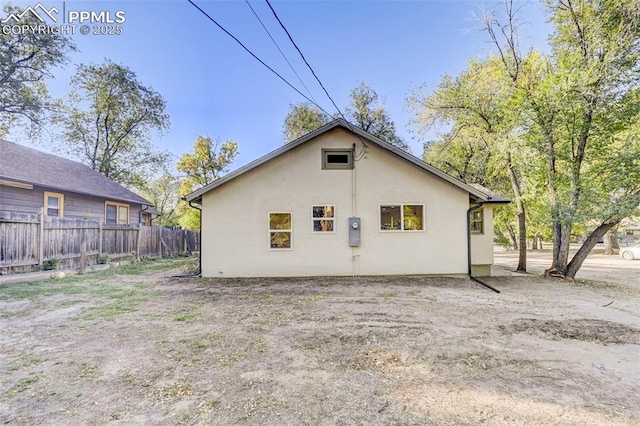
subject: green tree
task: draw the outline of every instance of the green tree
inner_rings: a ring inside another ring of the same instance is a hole
[[[154,219],[154,224],[159,226],[170,227],[178,226],[178,212],[177,207],[180,200],[179,192],[181,183],[179,178],[166,171],[160,175],[146,182],[140,192],[143,197],[152,202],[155,208],[161,215]]]
[[[42,127],[47,114],[56,108],[56,103],[50,98],[46,84],[46,79],[53,78],[52,69],[68,62],[68,54],[75,50],[75,46],[69,37],[61,34],[41,34],[28,31],[23,31],[18,34],[0,34],[0,137],[21,121],[28,123],[32,131],[37,131]],[[26,14],[21,19],[21,25],[36,25],[40,23],[33,14]],[[19,14],[24,9],[7,4],[3,9],[5,17],[11,14]]]
[[[347,119],[369,133],[407,152],[411,152],[407,143],[397,136],[395,124],[390,118],[383,105],[379,103],[379,97],[376,91],[361,81],[358,86],[352,90],[349,96],[351,101],[351,106],[345,109]]]
[[[84,163],[113,180],[129,186],[142,187],[146,178],[167,161],[170,154],[156,150],[150,140],[153,132],[163,132],[169,128],[169,117],[165,111],[166,103],[162,96],[140,82],[133,71],[125,66],[107,60],[103,65],[78,65],[76,74],[71,80],[72,90],[68,96],[65,108],[57,120],[62,129],[63,142],[72,154],[76,156]]]
[[[328,123],[331,119],[326,114],[316,107],[308,103],[301,103],[297,104],[290,104],[290,110],[286,117],[283,128],[283,132],[285,143],[293,141],[307,134]]]
[[[466,183],[478,183],[504,193],[511,192],[517,209],[517,226],[519,238],[515,237],[516,233],[512,224],[505,214],[498,216],[497,228],[501,228],[508,234],[512,247],[520,249],[517,271],[526,271],[526,211],[522,185],[523,173],[519,160],[523,155],[520,117],[511,106],[515,101],[510,82],[502,67],[499,58],[493,57],[484,60],[471,60],[467,69],[457,79],[446,75],[435,92],[425,98],[418,88],[408,100],[415,113],[413,123],[422,132],[431,130],[438,125],[450,126],[451,130],[445,134],[440,142],[425,145],[424,159]]]
[[[396,133],[395,123],[390,118],[383,105],[380,104],[377,92],[362,82],[349,94],[351,103],[345,110],[345,119],[373,135],[409,153],[410,147]],[[316,107],[307,103],[291,105],[284,124],[283,132],[286,144],[316,129],[329,122],[332,119]]]
[[[588,254],[603,235],[636,209],[640,201],[640,189],[637,142],[635,138],[639,111],[638,94],[640,46],[640,1],[546,0],[555,29],[550,37],[552,52],[548,60],[528,70],[517,65],[522,63],[513,32],[512,19],[503,27],[494,19],[489,20],[487,27],[502,57],[504,68],[509,71],[522,100],[522,106],[531,120],[530,143],[540,152],[539,172],[545,176],[553,233],[553,260],[547,274],[573,278]],[[574,224],[596,222],[596,228],[569,262],[569,249]],[[505,34],[504,43],[500,42],[495,34]],[[525,71],[526,78],[517,77],[520,70]]]
[[[196,190],[220,178],[228,170],[238,153],[238,144],[232,140],[228,140],[223,143],[219,141],[213,141],[210,137],[198,136],[194,144],[194,152],[185,154],[180,159],[176,169],[184,175],[180,187],[180,196],[183,197]],[[186,229],[197,230],[199,225],[200,212],[188,205],[184,200],[178,204],[177,212],[181,226]]]

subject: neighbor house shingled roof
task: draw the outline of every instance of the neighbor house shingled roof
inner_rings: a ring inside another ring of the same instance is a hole
[[[24,183],[35,185],[46,188],[93,196],[116,201],[123,201],[148,205],[153,205],[147,200],[81,163],[26,147],[15,143],[0,139],[0,179],[4,179]]]
[[[219,179],[183,197],[188,201],[200,201],[204,194],[253,169],[326,132],[338,127],[350,132],[362,140],[376,145],[394,154],[417,167],[469,193],[475,201],[487,203],[497,203],[508,202],[485,188],[481,190],[477,187],[466,184],[431,165],[412,155],[341,119],[337,119],[289,143]],[[499,198],[491,198],[495,195]]]

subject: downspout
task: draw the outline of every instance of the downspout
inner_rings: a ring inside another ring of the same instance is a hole
[[[193,205],[191,201],[188,201],[188,204],[190,207],[200,211],[199,220],[199,243],[200,245],[198,253],[199,253],[198,258],[198,268],[197,272],[192,275],[200,277],[202,276],[202,209],[194,205]]]
[[[143,205],[144,207],[139,213],[139,223],[141,223],[143,222],[142,218],[142,214],[148,210],[151,206],[147,205]],[[149,223],[151,227],[154,224],[152,223],[155,218],[151,217],[151,212],[150,215],[150,219]]]
[[[467,247],[468,274],[470,279],[495,292],[500,294],[499,290],[473,276],[472,271],[471,248],[471,230],[470,226],[471,218],[471,213],[476,210],[482,207],[486,202],[481,202],[475,206],[471,207],[467,210],[467,238],[468,242]]]

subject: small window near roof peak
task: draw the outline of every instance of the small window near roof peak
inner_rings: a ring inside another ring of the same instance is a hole
[[[353,169],[353,163],[352,150],[347,148],[345,149],[322,149],[322,169],[328,170]]]

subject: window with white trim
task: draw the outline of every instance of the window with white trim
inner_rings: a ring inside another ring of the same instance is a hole
[[[312,208],[312,219],[313,225],[312,232],[316,233],[329,232],[335,232],[334,224],[335,214],[335,205],[313,205]]]
[[[63,217],[64,211],[64,194],[44,191],[44,210],[46,215],[52,217]]]
[[[387,205],[380,205],[380,231],[422,231],[425,229],[424,224],[424,204],[389,204]]]
[[[483,226],[483,208],[481,208],[472,211],[470,217],[470,229],[472,234],[483,234],[484,231]]]
[[[269,249],[276,250],[283,250],[292,249],[292,213],[287,213],[274,212],[269,214]]]
[[[120,203],[106,201],[105,204],[105,224],[129,224],[129,205]]]

